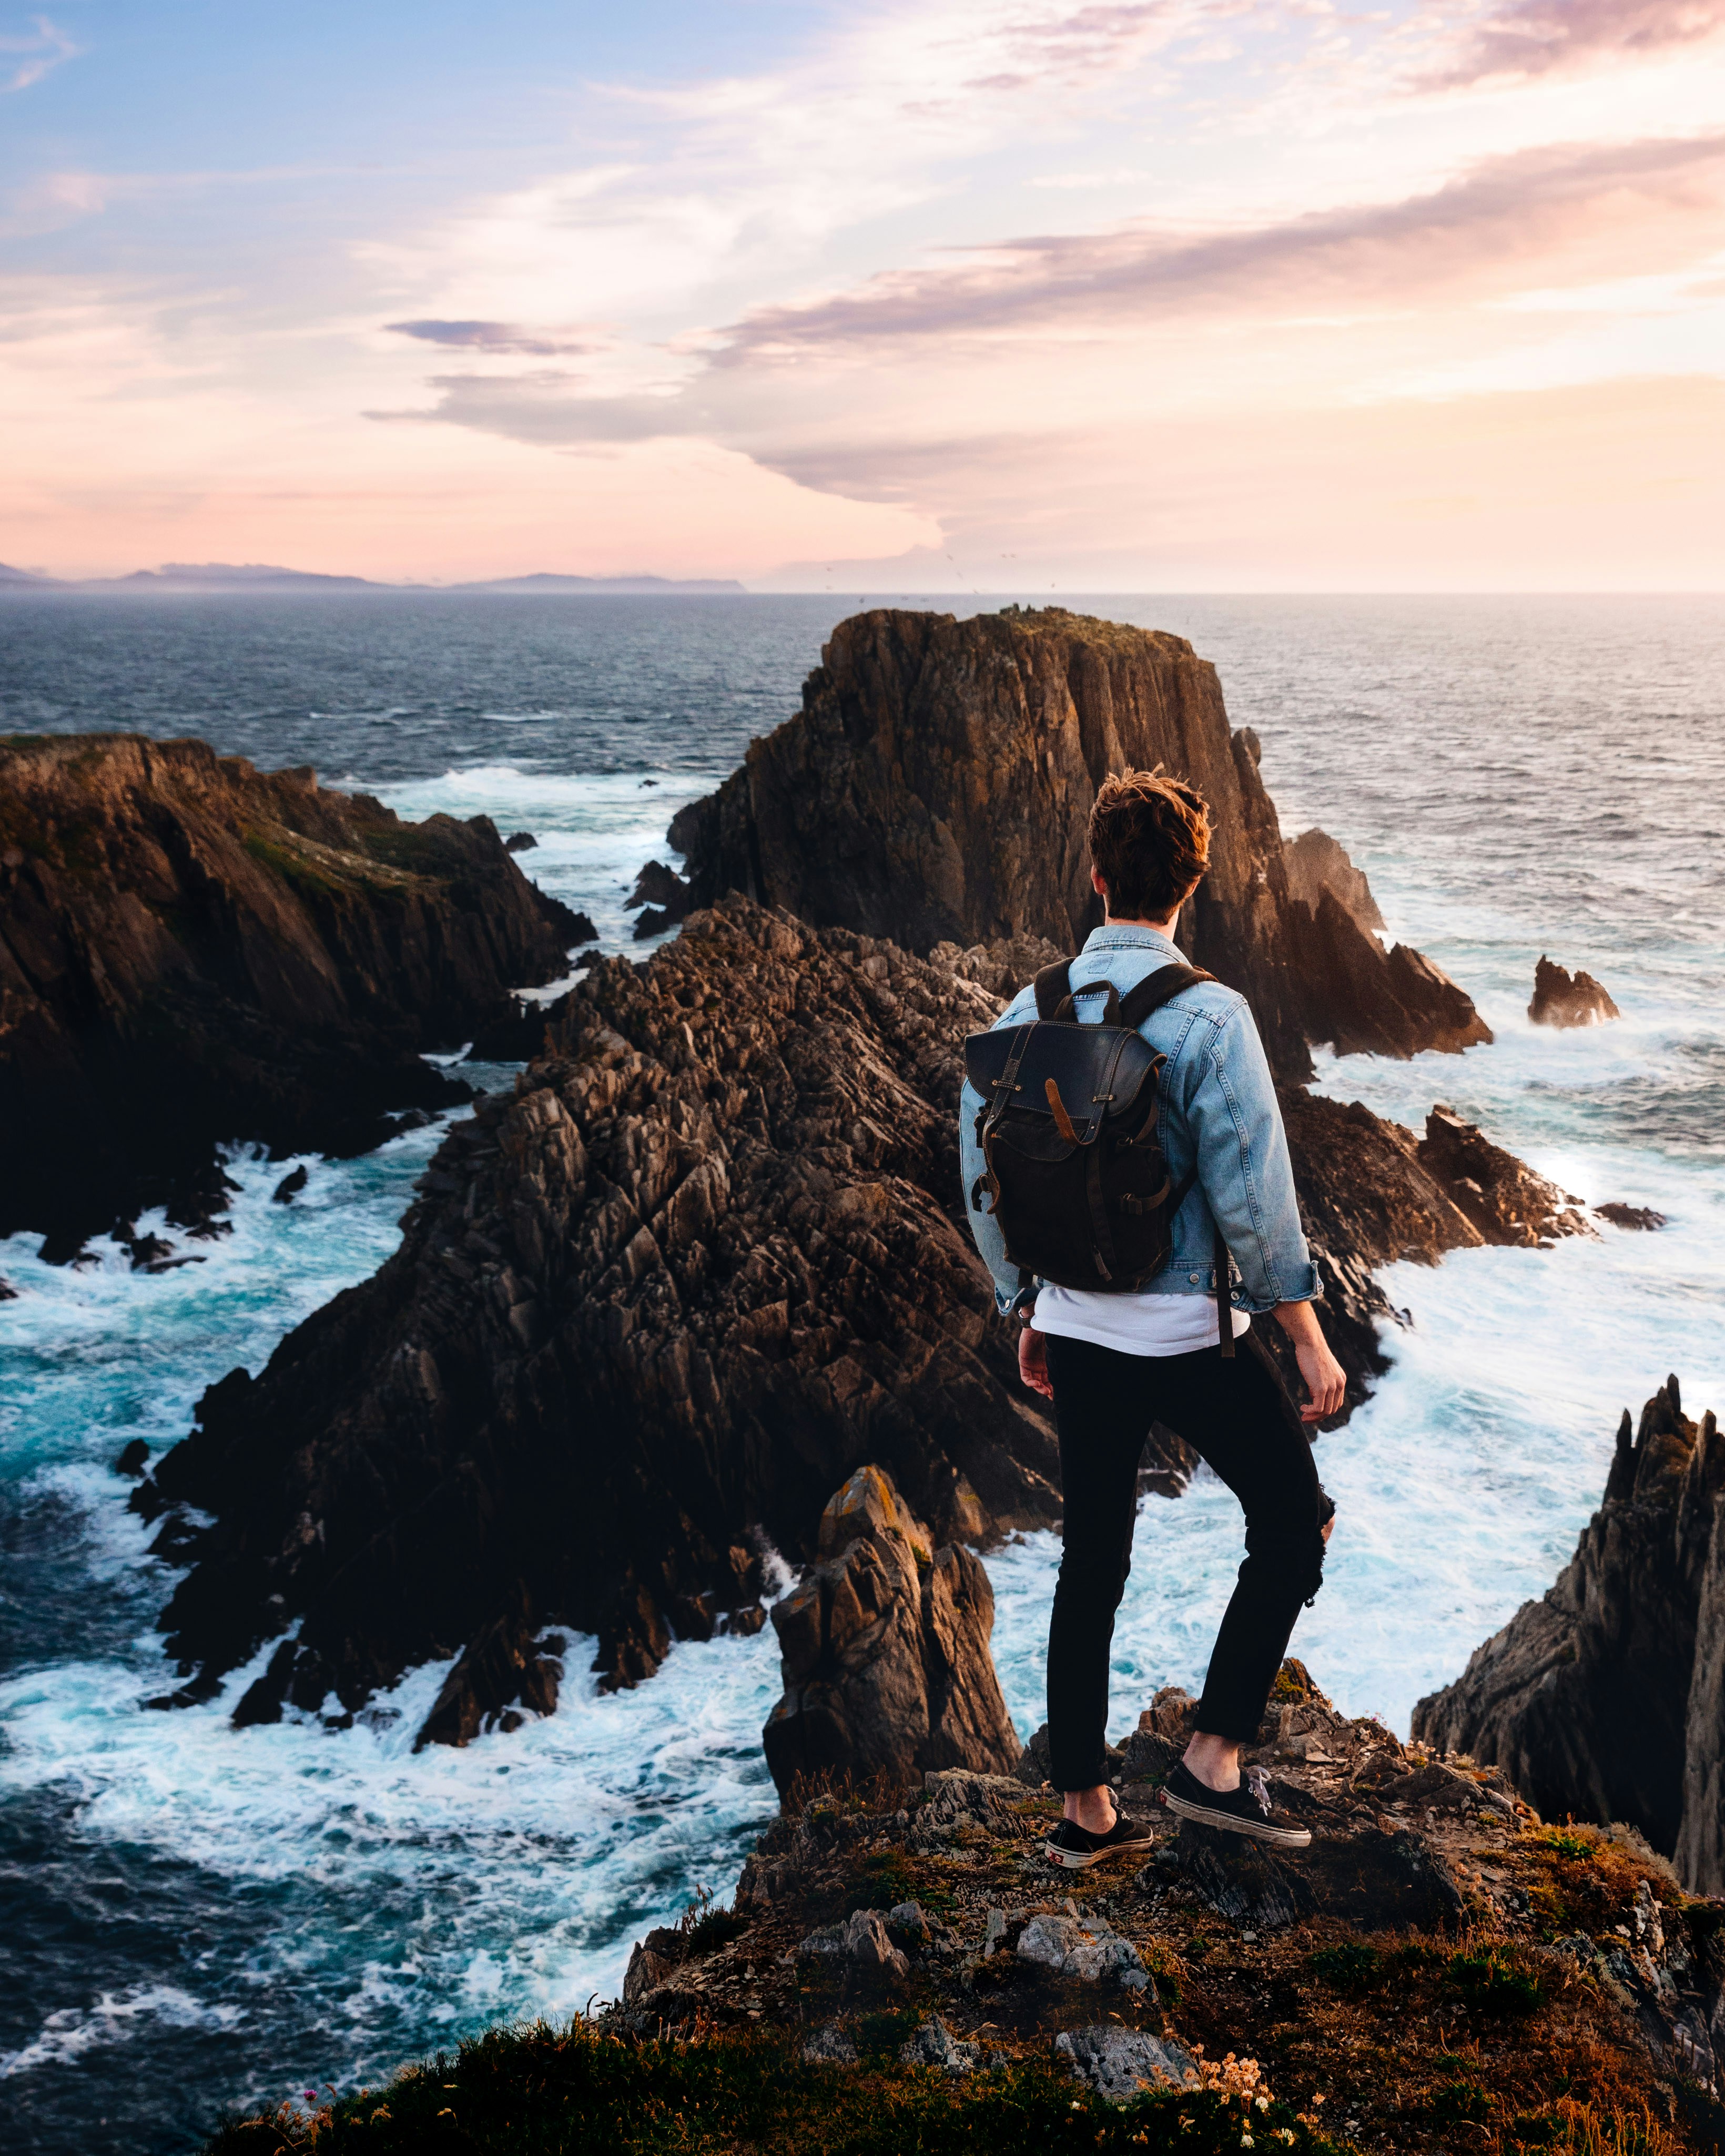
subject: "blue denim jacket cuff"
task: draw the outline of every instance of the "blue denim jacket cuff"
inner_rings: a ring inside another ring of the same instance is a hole
[[[1309,1301],[1321,1297],[1322,1291],[1322,1284],[1316,1266],[1309,1261],[1292,1270],[1281,1290],[1280,1301],[1288,1302]]]
[[[1009,1294],[997,1285],[994,1291],[998,1313],[1004,1317],[1011,1317],[1034,1305],[1040,1282],[1034,1282],[1017,1289]]]

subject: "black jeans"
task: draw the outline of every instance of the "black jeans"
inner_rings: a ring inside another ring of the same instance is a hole
[[[1184,1436],[1239,1499],[1245,1513],[1245,1559],[1218,1634],[1197,1718],[1198,1729],[1244,1743],[1254,1738],[1300,1608],[1321,1586],[1324,1549],[1322,1528],[1335,1508],[1322,1490],[1303,1427],[1262,1346],[1248,1333],[1227,1360],[1215,1346],[1173,1357],[1137,1356],[1053,1334],[1047,1340],[1064,1487],[1064,1547],[1050,1623],[1047,1690],[1051,1784],[1063,1792],[1104,1783],[1110,1648],[1115,1617],[1130,1568],[1140,1460],[1153,1419]]]

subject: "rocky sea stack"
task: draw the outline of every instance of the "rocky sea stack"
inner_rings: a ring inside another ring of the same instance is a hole
[[[1180,924],[1180,942],[1194,960],[1247,995],[1273,1062],[1292,1080],[1310,1075],[1309,1042],[1406,1057],[1424,1049],[1459,1050],[1492,1037],[1466,994],[1420,954],[1400,944],[1387,953],[1362,920],[1373,907],[1365,881],[1332,840],[1311,902],[1293,892],[1275,811],[1259,773],[1256,737],[1230,728],[1216,670],[1183,639],[1050,608],[1016,609],[969,619],[881,609],[839,623],[804,687],[802,712],[750,748],[744,766],[714,795],[681,811],[670,829],[698,904],[733,888],[812,921],[889,937],[915,952],[1030,934],[1070,952],[1102,916],[1089,878],[1086,825],[1096,790],[1110,770],[1166,766],[1203,792],[1216,824],[1209,871]]]
[[[509,988],[556,979],[590,925],[526,880],[486,818],[405,824],[373,799],[320,788],[309,768],[264,774],[199,742],[113,735],[0,737],[0,1232],[46,1231],[49,1255],[69,1257],[85,1237],[148,1204],[167,1202],[190,1221],[209,1211],[218,1140],[259,1140],[276,1150],[354,1153],[388,1135],[388,1111],[446,1106],[470,1096],[420,1060],[424,1050],[457,1047],[486,1030],[520,1031]]]
[[[1542,954],[1536,965],[1534,992],[1527,1011],[1532,1023],[1562,1029],[1593,1025],[1619,1019],[1622,1014],[1602,985],[1589,973],[1579,969],[1573,975]]]
[[[1725,1895],[1725,1446],[1711,1412],[1698,1424],[1684,1415],[1675,1375],[1645,1406],[1635,1430],[1625,1409],[1602,1504],[1583,1534],[1573,1560],[1542,1599],[1528,1603],[1473,1656],[1460,1680],[1415,1707],[1414,1735],[1499,1765],[1548,1815],[1630,1822],[1669,1858],[1692,1892]]]

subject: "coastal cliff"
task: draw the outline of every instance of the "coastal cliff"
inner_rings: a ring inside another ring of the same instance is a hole
[[[669,835],[686,857],[692,900],[705,905],[733,887],[819,925],[844,925],[924,952],[946,940],[963,946],[1029,933],[1070,952],[1102,916],[1090,880],[1086,831],[1095,793],[1110,769],[1165,767],[1202,791],[1215,820],[1209,870],[1180,922],[1180,940],[1194,961],[1247,995],[1273,1063],[1293,1081],[1311,1075],[1308,1042],[1405,1057],[1425,1049],[1458,1050],[1491,1037],[1466,993],[1418,953],[1399,944],[1388,952],[1358,916],[1364,882],[1337,846],[1324,863],[1348,899],[1317,879],[1313,905],[1294,896],[1275,808],[1260,777],[1255,737],[1230,731],[1215,669],[1181,638],[1067,613],[1014,608],[973,619],[882,609],[840,622],[805,685],[801,713],[750,747],[743,767],[715,793],[681,811]]]
[[[309,769],[263,773],[200,742],[114,735],[0,737],[0,1232],[45,1230],[49,1255],[71,1256],[85,1236],[148,1204],[167,1202],[192,1219],[208,1212],[218,1140],[259,1140],[275,1150],[355,1153],[390,1134],[388,1111],[447,1106],[471,1096],[419,1059],[516,1019],[508,988],[557,978],[586,923],[526,881],[485,818],[405,824],[372,798],[321,788]]]
[[[1695,1893],[1725,1894],[1725,1448],[1711,1412],[1698,1424],[1684,1415],[1675,1375],[1645,1406],[1635,1432],[1625,1411],[1601,1507],[1582,1534],[1574,1558],[1543,1599],[1526,1604],[1502,1630],[1476,1650],[1460,1680],[1415,1706],[1415,1735],[1497,1764],[1548,1815],[1630,1822],[1676,1864],[1685,1883]]]

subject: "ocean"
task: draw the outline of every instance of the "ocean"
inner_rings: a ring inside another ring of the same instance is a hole
[[[420,1669],[345,1732],[302,1722],[235,1732],[225,1719],[248,1671],[212,1707],[165,1715],[140,1705],[166,1682],[154,1620],[168,1589],[111,1463],[134,1435],[162,1449],[184,1433],[198,1394],[382,1261],[439,1132],[430,1128],[354,1162],[313,1160],[298,1204],[270,1204],[284,1166],[235,1152],[234,1231],[182,1270],[146,1278],[103,1244],[87,1269],[44,1267],[30,1235],[1,1243],[0,1518],[0,2129],[19,2153],[192,2149],[224,2110],[348,2087],[502,2019],[567,2015],[617,1991],[632,1942],[706,1887],[721,1898],[774,1802],[757,1732],[779,1689],[773,1634],[680,1647],[648,1686],[601,1698],[576,1643],[557,1714],[458,1752],[408,1748],[443,1669]],[[1470,989],[1497,1036],[1462,1057],[1323,1059],[1320,1086],[1413,1124],[1444,1101],[1589,1203],[1616,1199],[1667,1214],[1666,1228],[1389,1270],[1391,1372],[1318,1460],[1340,1509],[1324,1590],[1294,1645],[1341,1707],[1406,1731],[1411,1706],[1557,1573],[1599,1496],[1617,1417],[1676,1370],[1692,1414],[1725,1398],[1725,601],[1716,599],[1072,598],[1065,604],[1183,634],[1219,665],[1234,723],[1254,726],[1286,834],[1322,823],[1366,870],[1387,920]],[[325,782],[373,792],[405,815],[484,814],[539,839],[522,867],[629,949],[624,900],[677,808],[729,773],[748,739],[788,716],[842,603],[832,598],[516,598],[402,595],[0,599],[0,731],[193,733],[264,766],[314,763]],[[1195,1686],[1240,1555],[1233,1501],[1205,1474],[1178,1501],[1147,1500],[1115,1649],[1117,1732],[1161,1683]],[[998,1665],[1021,1731],[1042,1720],[1042,1641],[1057,1541],[1041,1534],[992,1554]],[[1525,1019],[1539,953],[1600,977],[1624,1012],[1615,1025],[1559,1034]],[[1009,595],[902,603],[981,612]]]

